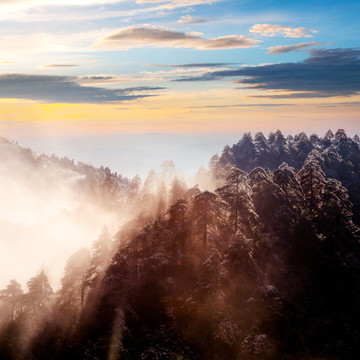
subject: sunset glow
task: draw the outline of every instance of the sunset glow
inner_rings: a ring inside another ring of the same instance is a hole
[[[2,11],[0,67],[0,130],[2,135],[13,137],[59,135],[74,136],[156,132],[165,133],[219,133],[282,129],[290,134],[298,131],[305,125],[308,130],[324,132],[328,128],[345,127],[351,134],[356,132],[359,119],[359,52],[358,47],[359,29],[355,19],[360,10],[358,2],[351,1],[344,4],[334,1],[314,5],[310,2],[298,4],[224,0],[220,1],[180,1],[176,0],[144,1],[125,0],[121,1],[64,2],[24,1],[13,3],[4,2],[0,6]]]

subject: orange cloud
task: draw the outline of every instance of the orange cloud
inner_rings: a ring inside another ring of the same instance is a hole
[[[284,26],[279,25],[263,24],[254,24],[249,30],[250,33],[262,36],[270,37],[279,36],[290,37],[294,38],[309,37],[313,37],[313,35],[319,31],[310,29],[303,27],[295,28]]]
[[[175,47],[178,48],[194,48],[200,50],[212,50],[221,49],[242,48],[255,47],[258,41],[248,37],[240,35],[231,35],[208,39],[192,33],[186,33],[154,27],[126,27],[118,30],[114,33],[103,38],[93,47],[97,47],[116,50],[130,48],[145,46]]]

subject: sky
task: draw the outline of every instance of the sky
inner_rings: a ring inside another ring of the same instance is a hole
[[[145,172],[170,157],[176,158],[181,165],[188,158],[201,164],[212,153],[219,152],[226,143],[234,141],[247,131],[268,133],[279,129],[286,134],[300,132],[324,134],[327,129],[345,128],[351,136],[359,132],[360,116],[360,1],[304,0],[300,2],[260,0],[0,0],[0,135],[13,139],[40,152],[52,152],[97,164],[111,165],[115,170],[130,176]]]

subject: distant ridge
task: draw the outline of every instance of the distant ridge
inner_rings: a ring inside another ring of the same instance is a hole
[[[341,128],[334,133],[329,129],[323,137],[319,137],[315,134],[308,136],[303,132],[293,136],[284,137],[279,129],[275,132],[271,132],[267,138],[260,132],[256,133],[254,137],[248,132],[244,134],[241,140],[232,146],[225,146],[220,157],[216,156],[212,157],[212,164],[218,164],[222,166],[231,165],[248,172],[257,167],[261,167],[265,169],[274,170],[278,168],[283,162],[294,168],[295,171],[299,171],[309,156],[315,157],[327,177],[337,179],[347,188],[350,198],[354,206],[354,220],[360,224],[360,139],[357,134],[352,138],[347,136],[346,132]]]

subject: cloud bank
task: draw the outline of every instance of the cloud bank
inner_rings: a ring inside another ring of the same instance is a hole
[[[269,54],[279,54],[288,53],[294,51],[299,51],[306,48],[314,46],[318,46],[323,45],[323,43],[315,42],[309,42],[307,43],[301,43],[293,45],[285,46],[275,46],[267,48],[269,50],[268,53]]]
[[[58,76],[28,75],[26,74],[0,74],[0,98],[10,98],[36,100],[53,103],[98,103],[119,102],[127,100],[133,100],[149,96],[149,94],[139,94],[139,92],[160,90],[165,88],[159,87],[136,87],[120,89],[107,89],[99,87],[83,86],[78,83],[83,79],[74,77]]]
[[[205,68],[220,67],[224,67],[229,66],[238,65],[238,63],[191,63],[187,64],[152,64],[151,67],[160,68]]]
[[[198,33],[186,33],[159,28],[147,27],[128,27],[120,29],[114,33],[105,37],[98,43],[94,45],[96,47],[105,48],[109,50],[114,50],[148,46],[170,47],[181,48],[194,48],[198,50],[212,50],[223,49],[242,48],[255,47],[258,41],[242,35],[231,35],[208,39],[200,36]]]
[[[337,48],[335,49],[317,49],[310,50],[310,57],[301,62],[293,63],[283,63],[226,70],[204,73],[206,74],[196,77],[188,77],[180,78],[174,81],[205,81],[216,80],[227,78],[240,77],[235,82],[242,85],[242,89],[270,90],[285,91],[290,93],[281,95],[275,94],[260,96],[260,97],[277,99],[284,98],[302,98],[344,96],[357,95],[360,91],[360,48]]]
[[[309,37],[313,37],[313,34],[317,33],[318,31],[310,29],[303,27],[295,28],[284,26],[279,25],[263,24],[254,24],[249,30],[250,33],[262,36],[270,37],[279,36],[289,37],[294,38]]]
[[[79,65],[71,64],[44,64],[46,65],[42,65],[41,68],[66,68],[75,67]]]
[[[209,18],[203,17],[193,17],[190,15],[184,15],[183,17],[182,15],[178,21],[178,23],[183,24],[196,24],[205,23],[211,21]]]
[[[47,6],[84,6],[100,5],[111,4],[118,3],[124,0],[52,0],[51,2],[47,0],[0,0],[0,8],[4,11],[20,11],[26,9],[37,8]]]
[[[218,0],[136,0],[136,3],[139,4],[143,5],[150,4],[157,4],[161,7],[159,8],[168,9],[172,9],[182,7],[186,7],[200,5],[212,5],[210,4],[220,1]]]

